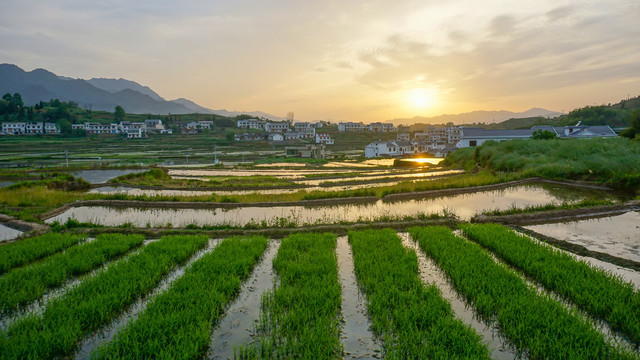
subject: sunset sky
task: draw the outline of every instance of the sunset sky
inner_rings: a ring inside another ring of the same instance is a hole
[[[535,106],[565,112],[581,106],[615,102],[640,93],[640,0],[544,0],[530,1],[472,0],[374,1],[292,0],[174,1],[124,0],[95,2],[83,0],[22,0],[3,2],[0,17],[0,62],[13,63],[28,71],[41,67],[60,75],[88,79],[94,77],[125,78],[150,87],[166,99],[185,97],[209,108],[242,111],[259,110],[281,116],[292,110],[300,120],[381,121],[402,117],[425,116],[481,110],[523,111]]]

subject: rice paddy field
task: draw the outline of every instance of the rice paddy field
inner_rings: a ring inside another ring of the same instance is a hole
[[[640,294],[638,288],[617,274],[501,225],[464,223],[455,228],[436,226],[411,227],[402,232],[390,229],[363,229],[340,236],[330,233],[300,232],[278,240],[250,234],[213,239],[197,232],[151,238],[135,233],[104,233],[93,237],[64,233],[49,233],[0,246],[0,359],[129,359],[150,358],[173,359],[640,359]]]

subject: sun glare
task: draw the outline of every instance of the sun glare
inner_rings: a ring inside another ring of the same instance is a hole
[[[416,109],[425,109],[430,107],[434,105],[436,101],[436,94],[435,90],[431,89],[420,88],[416,88],[408,92],[407,101],[410,106]]]

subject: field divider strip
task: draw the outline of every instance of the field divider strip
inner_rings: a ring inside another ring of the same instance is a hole
[[[109,342],[130,322],[134,322],[138,317],[147,307],[150,302],[154,300],[157,296],[171,287],[174,282],[184,275],[186,269],[198,260],[215,249],[221,239],[211,239],[206,248],[200,250],[192,255],[186,263],[174,269],[164,277],[152,291],[145,296],[139,299],[134,303],[118,317],[113,320],[109,325],[103,327],[96,332],[84,338],[81,342],[75,355],[75,359],[89,359],[93,351]]]
[[[139,253],[115,264],[107,269],[73,287],[64,297],[50,301],[42,315],[28,315],[0,333],[0,351],[7,359],[22,358],[50,358],[71,354],[84,337],[109,323],[127,307],[156,286],[161,279],[176,266],[186,261],[189,257],[207,244],[207,238],[200,236],[166,236],[161,239],[144,247]]]
[[[209,360],[220,359],[232,359],[234,355],[234,348],[251,341],[256,337],[256,324],[259,320],[261,314],[260,309],[263,292],[276,288],[275,275],[272,262],[280,246],[280,240],[271,239],[265,252],[249,278],[243,283],[235,300],[228,305],[224,312],[224,316],[220,320],[212,333],[207,356]]]
[[[420,274],[421,279],[426,286],[433,284],[439,288],[442,297],[451,304],[455,316],[466,324],[470,326],[481,336],[491,352],[492,359],[518,359],[519,354],[514,344],[501,333],[498,324],[494,321],[488,321],[482,317],[468,301],[463,296],[458,293],[450,282],[443,270],[438,267],[433,260],[427,257],[416,241],[412,238],[410,234],[406,233],[398,233],[402,240],[403,246],[414,251],[417,255]]]
[[[512,268],[564,302],[580,310],[583,315],[593,320],[609,336],[613,336],[619,341],[627,340],[617,334],[615,330],[622,330],[635,345],[640,345],[640,296],[631,283],[625,282],[605,271],[591,266],[585,262],[578,261],[567,254],[553,248],[549,244],[538,243],[503,226],[494,224],[483,225],[463,225],[462,229],[467,238],[497,255],[501,262]]]
[[[532,358],[617,359],[638,359],[637,355],[627,348],[617,344],[612,344],[610,339],[598,329],[592,320],[583,316],[574,308],[568,307],[531,283],[519,273],[500,261],[492,254],[477,244],[452,233],[450,229],[441,227],[429,227],[425,228],[412,228],[408,230],[418,242],[427,255],[434,259],[447,274],[458,291],[472,302],[478,311],[484,316],[496,318],[503,333],[514,342],[525,355]]]

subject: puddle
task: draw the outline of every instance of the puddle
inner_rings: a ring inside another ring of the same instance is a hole
[[[0,242],[4,241],[5,240],[10,240],[18,237],[22,235],[24,233],[23,232],[4,225],[0,223]]]
[[[137,173],[142,172],[147,170],[145,169],[116,169],[112,170],[84,170],[70,173],[74,176],[82,178],[92,184],[99,183],[104,183],[111,179],[119,176],[128,174],[133,173]]]
[[[482,337],[483,341],[491,351],[491,358],[496,360],[519,359],[516,348],[502,334],[495,323],[487,323],[479,319],[475,312],[452,287],[447,279],[446,275],[432,260],[427,257],[416,242],[414,242],[409,233],[398,233],[402,240],[403,245],[407,248],[414,250],[418,258],[420,276],[423,282],[427,284],[434,284],[440,289],[442,297],[450,303],[455,316],[466,324],[470,326]]]
[[[280,245],[280,241],[270,240],[268,248],[265,252],[261,261],[255,268],[249,279],[243,284],[237,297],[226,310],[225,314],[212,334],[209,349],[207,355],[207,359],[234,359],[235,348],[251,342],[255,334],[255,327],[259,320],[263,292],[274,289],[274,279],[275,275],[272,264]]]
[[[381,345],[376,339],[371,330],[372,324],[367,315],[365,295],[360,291],[355,275],[353,257],[348,241],[348,236],[337,237],[337,247],[336,247],[342,291],[342,301],[341,305],[342,317],[341,333],[340,337],[343,345],[344,357],[346,359],[380,358],[381,350]]]
[[[584,220],[574,222],[524,226],[526,228],[547,236],[583,246],[590,250],[606,253],[615,256],[635,261],[640,261],[640,212],[636,211],[632,211],[621,215],[604,218]]]
[[[374,203],[320,205],[316,206],[283,206],[261,207],[244,206],[231,208],[201,209],[140,208],[112,208],[104,206],[84,206],[71,208],[60,214],[47,220],[47,224],[56,221],[64,224],[70,217],[82,222],[89,222],[109,226],[116,226],[126,223],[131,223],[137,227],[153,226],[160,227],[170,224],[175,227],[183,227],[190,224],[202,225],[220,225],[243,226],[248,224],[265,222],[271,226],[283,219],[300,225],[307,224],[372,221],[384,217],[398,217],[447,212],[453,213],[463,220],[467,220],[477,213],[489,209],[505,210],[514,206],[520,207],[541,205],[550,203],[575,202],[589,197],[610,198],[609,194],[603,191],[581,189],[564,185],[530,184],[514,186],[504,189],[435,197],[387,202],[380,200]]]
[[[155,298],[159,294],[168,289],[173,282],[182,276],[187,268],[193,263],[209,252],[213,251],[219,242],[219,239],[209,240],[209,245],[204,249],[199,251],[189,259],[185,265],[179,266],[164,277],[153,291],[139,299],[109,325],[104,327],[88,337],[81,342],[74,357],[76,359],[90,359],[93,351],[113,340],[116,334],[130,322],[135,321],[140,313],[146,309],[147,304]]]
[[[8,186],[13,184],[17,182],[15,181],[6,181],[2,180],[4,181],[0,181],[0,188]]]

